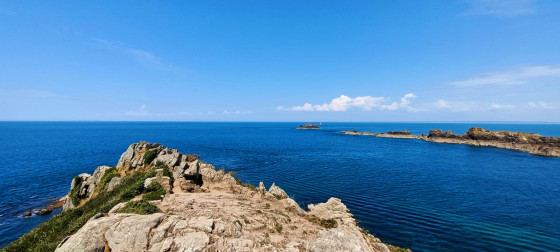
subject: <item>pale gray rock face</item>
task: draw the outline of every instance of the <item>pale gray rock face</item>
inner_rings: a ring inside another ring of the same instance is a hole
[[[107,191],[112,191],[116,186],[120,185],[122,179],[119,177],[113,177],[107,185]]]
[[[89,199],[92,195],[96,188],[100,183],[101,179],[105,173],[105,171],[111,168],[107,166],[99,166],[94,172],[92,176],[91,176],[83,183],[82,184],[82,188],[87,188],[87,191],[85,196]]]
[[[117,252],[118,251],[146,251],[148,248],[148,244],[150,231],[158,225],[163,219],[164,215],[160,213],[149,215],[133,215],[119,221],[118,225],[112,225],[106,232],[104,236],[111,251]]]
[[[66,210],[71,209],[75,207],[72,202],[72,200],[67,196],[69,195],[64,196],[66,197],[64,201],[63,207],[63,211]]]
[[[182,155],[175,149],[166,148],[159,152],[157,157],[152,162],[152,164],[156,164],[159,161],[164,163],[169,167],[171,168],[180,164]]]
[[[121,209],[125,207],[126,203],[127,202],[122,202],[117,204],[107,213],[115,213],[117,212]]]
[[[288,196],[284,190],[275,185],[275,183],[273,183],[269,189],[268,192],[276,196],[280,196],[282,198],[287,198]]]
[[[316,252],[336,252],[341,251],[364,252],[369,252],[374,250],[368,246],[368,245],[358,232],[358,234],[337,228],[334,229],[319,231],[318,237],[316,241],[309,245],[308,251]],[[385,246],[386,250],[377,250],[379,251],[390,252]]]
[[[267,191],[266,190],[264,183],[261,181],[259,184],[258,188],[258,192],[262,195],[265,195],[263,194]]]
[[[133,144],[129,146],[126,152],[122,154],[117,164],[117,168],[125,172],[135,170],[139,168],[144,166],[144,153],[149,150],[154,149],[158,149],[158,156],[164,148],[159,144],[154,144],[143,142]],[[151,162],[155,162],[155,160]]]
[[[107,169],[111,168],[107,166],[99,166],[94,172],[94,174],[92,175],[85,173],[78,175],[82,180],[80,188],[77,195],[81,198],[85,198],[90,199],[93,194],[97,186],[100,182]],[[63,210],[71,209],[75,207],[71,201],[68,196],[63,205]],[[71,190],[76,186],[77,182],[75,178],[71,181]]]
[[[58,246],[56,251],[63,252],[88,251],[95,252],[99,251],[101,252],[105,250],[104,234],[109,228],[120,220],[128,215],[115,215],[111,216],[98,218],[92,218],[75,234]]]

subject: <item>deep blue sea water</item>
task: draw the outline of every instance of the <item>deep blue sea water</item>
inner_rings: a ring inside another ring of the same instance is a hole
[[[463,134],[470,126],[478,126],[493,130],[509,130],[540,133],[549,136],[560,136],[560,124],[400,123],[325,123],[321,130],[295,130],[299,123],[218,123],[138,122],[0,122],[0,248],[53,216],[20,217],[25,211],[44,207],[51,197],[61,197],[69,191],[71,179],[79,173],[92,173],[98,165],[115,165],[121,155],[131,143],[141,141],[158,142],[182,152],[200,154],[203,160],[226,170],[236,171],[238,178],[256,185],[262,180],[268,187],[274,181],[303,207],[311,203],[325,202],[331,196],[341,198],[364,228],[385,242],[422,251],[556,251],[560,246],[560,158],[541,157],[519,152],[488,147],[430,143],[418,140],[381,138],[342,135],[339,130],[354,130],[380,132],[407,129],[416,134],[426,133],[431,129],[437,128]]]

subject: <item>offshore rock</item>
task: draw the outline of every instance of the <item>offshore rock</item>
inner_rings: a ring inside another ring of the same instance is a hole
[[[418,139],[430,142],[441,143],[463,144],[477,146],[485,146],[501,148],[526,152],[535,155],[555,157],[560,157],[560,137],[545,137],[535,133],[529,133],[505,131],[492,131],[477,127],[472,127],[464,135],[454,134],[450,131],[443,132],[441,129],[436,129],[430,130],[428,135],[407,135],[396,132],[379,133],[373,134],[377,137],[396,138],[407,138]]]

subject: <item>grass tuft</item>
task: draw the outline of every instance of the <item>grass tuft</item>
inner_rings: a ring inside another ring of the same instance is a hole
[[[166,190],[165,189],[159,182],[155,181],[153,181],[145,188],[143,197],[141,198],[144,200],[161,200],[162,196],[166,194]]]
[[[277,222],[275,222],[275,229],[277,233],[282,233],[282,230],[283,228],[281,224]]]
[[[115,189],[109,192],[104,191],[100,192],[97,196],[92,198],[79,207],[64,211],[38,226],[28,233],[1,249],[2,252],[21,251],[54,251],[61,240],[77,231],[91,218],[95,215],[101,213],[106,213],[118,203],[125,202],[142,192],[144,180],[149,177],[147,173],[141,173],[139,172],[123,178],[121,184],[115,187]]]
[[[144,199],[143,199],[139,201],[133,201],[127,202],[125,206],[117,212],[122,213],[130,213],[146,215],[155,213],[160,212],[161,212],[158,207]]]

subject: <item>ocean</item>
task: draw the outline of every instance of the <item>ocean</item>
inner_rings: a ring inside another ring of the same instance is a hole
[[[131,143],[142,141],[157,142],[185,153],[201,155],[201,159],[227,171],[234,171],[239,179],[257,185],[262,180],[268,188],[274,182],[283,189],[305,209],[307,205],[325,202],[331,197],[338,197],[347,205],[362,227],[386,243],[421,251],[552,251],[560,248],[560,158],[534,156],[526,153],[489,147],[429,143],[420,140],[380,138],[342,135],[339,130],[383,132],[395,130],[409,130],[414,134],[427,133],[431,129],[451,130],[462,135],[471,125],[493,130],[508,130],[539,133],[546,136],[560,136],[560,124],[440,123],[323,123],[321,130],[295,130],[300,123],[257,123],[253,122],[233,123],[197,122],[0,122],[0,247],[5,246],[61,210],[46,216],[21,217],[27,210],[43,208],[50,200],[64,196],[69,191],[72,178],[81,173],[92,173],[97,166],[104,165],[114,166],[121,155]]]

